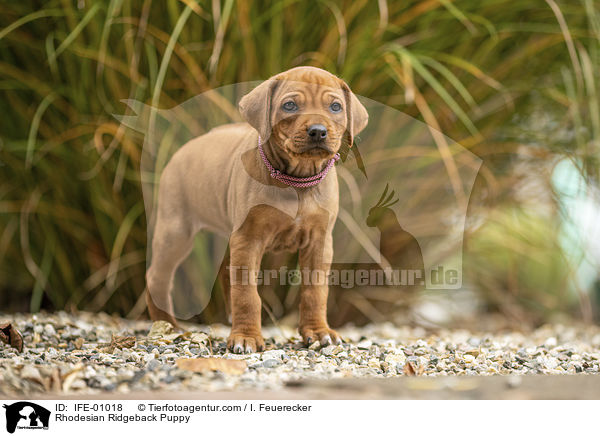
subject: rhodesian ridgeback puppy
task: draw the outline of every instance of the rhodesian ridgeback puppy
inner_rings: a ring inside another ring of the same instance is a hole
[[[261,332],[261,303],[255,279],[264,253],[268,251],[298,251],[300,268],[328,273],[333,256],[332,231],[338,213],[338,185],[335,166],[341,148],[352,146],[354,136],[366,127],[369,114],[344,81],[326,71],[312,67],[298,67],[279,74],[267,80],[243,97],[239,104],[240,113],[247,122],[221,126],[189,142],[176,152],[161,175],[152,248],[152,261],[147,273],[147,303],[152,320],[164,319],[176,325],[170,293],[176,268],[191,251],[194,235],[201,229],[216,231],[229,237],[230,257],[230,285],[226,292],[226,300],[230,306],[232,327],[227,346],[236,353],[261,351],[265,347]],[[328,288],[324,280],[301,284],[299,331],[307,345],[317,340],[324,345],[341,342],[339,335],[329,327],[326,315]],[[240,277],[239,271],[245,271],[250,280]]]

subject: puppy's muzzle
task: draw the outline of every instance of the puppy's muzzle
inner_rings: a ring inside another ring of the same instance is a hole
[[[307,132],[308,137],[309,141],[314,142],[322,142],[326,140],[327,136],[327,129],[324,125],[320,124],[313,124],[308,127]]]

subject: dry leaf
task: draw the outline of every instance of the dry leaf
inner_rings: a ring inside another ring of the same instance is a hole
[[[22,352],[23,348],[23,340],[21,334],[13,327],[11,323],[0,323],[0,340],[5,343],[17,349],[17,351]]]
[[[150,330],[148,334],[148,339],[151,341],[158,341],[169,344],[174,342],[177,339],[185,339],[190,337],[192,333],[182,331],[174,327],[173,325],[166,321],[161,320],[153,323]]]
[[[176,339],[183,337],[183,334],[179,333],[170,333],[160,337],[160,339],[165,341],[166,342],[171,343]]]
[[[114,352],[114,349],[117,348],[123,349],[124,348],[131,348],[135,346],[136,340],[135,336],[116,336],[112,335],[110,344],[98,344],[100,348],[104,348],[109,353]]]
[[[193,343],[199,344],[203,344],[208,341],[208,335],[204,333],[199,333],[195,332],[197,333],[192,333],[190,336],[190,342]]]
[[[25,379],[33,381],[43,385],[43,379],[41,374],[39,370],[36,366],[31,365],[27,365],[22,368],[22,369],[20,373],[20,378]]]
[[[424,371],[424,369],[422,366],[418,366],[410,361],[407,361],[403,368],[404,370],[404,374],[410,376],[415,376],[422,375]]]
[[[56,368],[54,368],[51,375],[51,385],[54,392],[60,392],[62,389],[62,381],[60,369]]]
[[[174,329],[173,325],[166,321],[160,320],[162,321],[157,321],[153,323],[149,332],[148,335],[149,338],[159,338],[173,333]]]
[[[69,392],[70,388],[72,384],[79,375],[79,372],[83,370],[84,366],[80,364],[79,364],[70,371],[63,376],[61,381],[62,383],[60,384],[62,388],[63,392]]]
[[[195,358],[191,359],[181,358],[176,360],[176,366],[181,369],[197,372],[218,371],[228,374],[237,375],[244,373],[247,367],[247,363],[242,360],[237,360],[218,358]]]

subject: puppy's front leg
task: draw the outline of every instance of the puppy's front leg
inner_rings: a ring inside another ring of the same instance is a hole
[[[261,331],[261,301],[257,290],[256,275],[260,267],[260,263],[264,249],[256,239],[242,233],[233,234],[230,240],[230,256],[231,262],[230,267],[232,329],[226,346],[235,353],[251,353],[265,349]]]
[[[331,232],[319,237],[314,238],[308,246],[300,250],[299,263],[301,272],[308,268],[309,274],[304,274],[301,289],[300,312],[299,331],[308,346],[317,339],[321,345],[340,344],[341,340],[337,332],[330,328],[327,321],[327,304],[328,290],[327,279],[333,255],[332,240]],[[305,283],[305,278],[309,278],[309,283]]]

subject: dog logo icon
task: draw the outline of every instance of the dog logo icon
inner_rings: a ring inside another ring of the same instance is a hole
[[[4,405],[6,416],[6,428],[9,433],[14,433],[16,429],[48,429],[49,421],[51,412],[43,407],[31,402],[22,401],[8,405]]]

